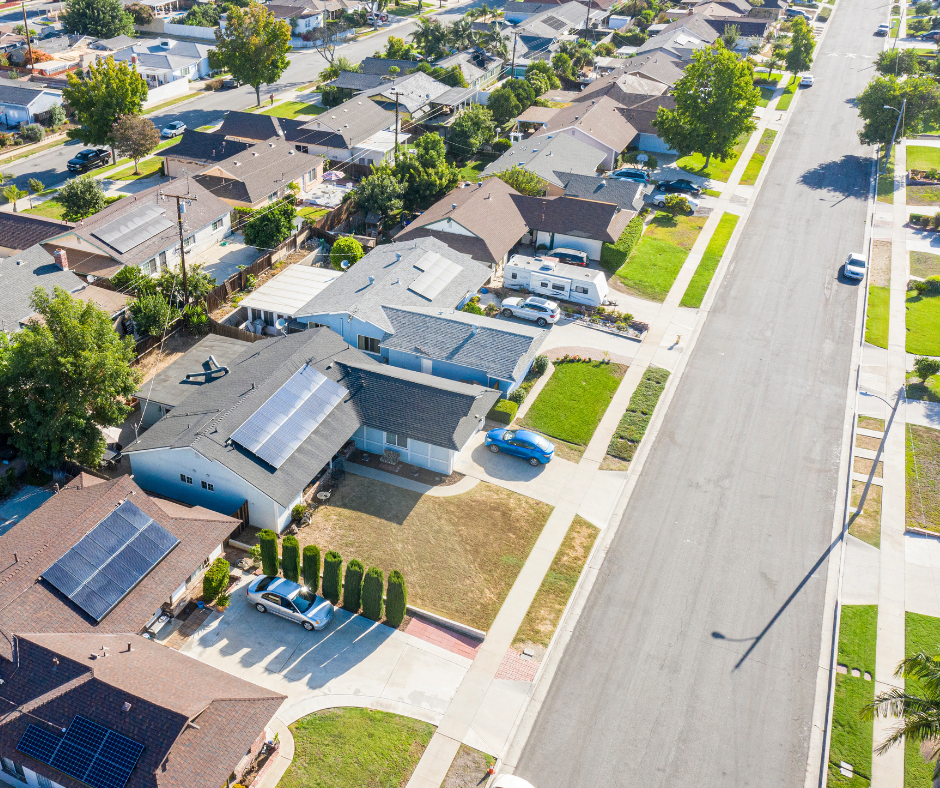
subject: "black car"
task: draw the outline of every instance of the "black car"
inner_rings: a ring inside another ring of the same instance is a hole
[[[108,149],[101,148],[97,149],[87,149],[83,150],[73,158],[68,161],[67,166],[68,170],[74,172],[83,172],[110,164],[111,155]]]
[[[919,40],[923,41],[930,40],[936,40],[940,34],[940,30],[933,30],[914,36]]]
[[[679,179],[675,180],[659,182],[657,190],[668,193],[687,194],[696,196],[702,193],[702,188],[685,179]]]

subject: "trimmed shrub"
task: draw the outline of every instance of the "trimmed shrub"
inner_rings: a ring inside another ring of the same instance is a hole
[[[278,576],[279,570],[277,535],[271,529],[264,529],[259,532],[259,540],[261,551],[262,570],[264,575],[269,576]]]
[[[613,272],[619,269],[624,263],[643,233],[644,223],[642,216],[637,216],[630,221],[615,244],[603,243],[602,248],[600,265],[607,270]]]
[[[676,213],[689,213],[691,208],[687,199],[684,195],[678,194],[670,194],[666,196],[664,201],[666,209]]]
[[[926,293],[931,294],[940,293],[940,276],[931,276],[924,280],[920,281],[914,281],[911,288],[921,294]]]
[[[304,504],[298,504],[293,507],[291,511],[291,515],[292,519],[300,521],[303,518],[307,511],[308,507]]]
[[[363,580],[362,587],[362,615],[372,620],[377,621],[381,620],[383,612],[383,593],[384,579],[382,571],[375,567],[370,567]]]
[[[358,613],[360,608],[361,600],[363,577],[365,569],[362,563],[357,559],[353,559],[347,564],[344,577],[343,594],[343,600],[342,605],[343,609],[353,613]]]
[[[548,368],[549,362],[547,355],[542,354],[537,356],[534,360],[531,368],[533,372],[539,376],[543,375]]]
[[[230,569],[229,563],[223,558],[219,557],[214,561],[205,574],[203,578],[203,598],[206,603],[210,603],[216,600],[224,591],[228,584]]]
[[[300,578],[300,547],[299,542],[296,537],[292,535],[287,535],[282,542],[282,571],[285,578],[294,582],[299,582]]]
[[[502,399],[495,403],[487,415],[488,419],[507,426],[512,422],[515,417],[519,407],[517,403],[510,400]]]
[[[331,550],[324,556],[324,560],[322,584],[322,596],[335,605],[339,603],[341,592],[342,574],[342,559],[340,554]]]
[[[501,154],[509,150],[512,146],[511,141],[507,138],[501,138],[494,141],[491,145],[493,152]]]
[[[518,406],[522,404],[529,390],[529,389],[521,385],[508,394],[508,400]]]
[[[303,581],[305,586],[315,594],[319,586],[319,581],[321,560],[320,549],[315,545],[306,545],[303,549]]]
[[[399,627],[405,617],[407,604],[407,592],[403,575],[397,570],[393,570],[388,577],[386,604],[386,623],[394,628]]]

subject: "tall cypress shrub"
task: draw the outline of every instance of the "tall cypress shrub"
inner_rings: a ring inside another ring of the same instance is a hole
[[[271,529],[264,529],[259,532],[259,539],[261,551],[262,570],[264,575],[269,576],[278,576],[279,570],[277,535]]]
[[[375,621],[379,621],[382,617],[383,609],[383,593],[384,579],[382,571],[375,567],[370,567],[364,578],[362,586],[362,615]]]
[[[296,537],[292,535],[287,535],[282,542],[282,570],[285,578],[294,582],[299,582],[300,576],[300,547],[299,542]]]
[[[311,592],[316,593],[319,587],[319,583],[321,560],[320,549],[315,545],[306,545],[303,549],[303,580],[304,584]]]
[[[339,603],[341,592],[341,585],[342,559],[339,553],[331,550],[324,557],[324,562],[322,584],[322,595],[335,605]]]
[[[224,591],[228,584],[230,572],[230,564],[220,555],[212,564],[206,572],[203,578],[203,600],[207,603],[213,602]]]
[[[395,629],[400,626],[406,614],[407,600],[407,592],[403,575],[397,570],[393,570],[388,578],[386,601],[386,623]]]
[[[343,594],[343,609],[353,613],[358,613],[360,608],[363,576],[365,571],[363,564],[357,559],[353,559],[347,564],[344,577]]]

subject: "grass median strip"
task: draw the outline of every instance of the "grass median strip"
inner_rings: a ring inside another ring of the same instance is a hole
[[[929,654],[940,654],[940,619],[907,611],[905,623],[905,656],[909,657],[921,652]],[[908,739],[905,743],[905,767],[904,784],[905,788],[932,788],[934,763],[932,756],[936,746],[936,742],[921,743]],[[916,681],[909,679],[905,681],[905,689],[910,692],[917,692]]]
[[[853,480],[849,526],[849,534],[875,547],[880,548],[881,513],[882,509],[882,487],[875,484],[870,485],[865,501],[865,506],[861,512],[856,511],[866,484],[867,483]]]
[[[796,76],[793,76],[781,96],[776,106],[776,110],[781,111],[787,111],[799,86],[800,77]]]
[[[135,180],[148,178],[162,173],[163,165],[163,158],[155,156],[139,163],[139,174],[135,174],[135,167],[132,165],[108,176],[113,180]]]
[[[327,107],[311,103],[300,101],[287,101],[263,111],[256,113],[258,114],[293,119],[300,115],[318,115],[326,111]]]
[[[775,139],[777,132],[767,128],[763,133],[757,147],[747,165],[741,180],[741,185],[754,185]]]
[[[669,374],[668,370],[650,366],[644,373],[639,384],[631,397],[630,402],[609,444],[607,452],[609,456],[628,463],[632,460],[649,424],[653,412],[665,386]]]
[[[906,492],[907,525],[932,531],[940,531],[940,430],[909,424],[906,427],[905,443],[906,447]]]
[[[354,785],[367,786],[371,788],[400,788],[408,782],[436,728],[428,723],[404,716],[362,708],[336,708],[312,713],[290,725],[295,747],[294,759],[278,784],[279,788],[337,788]]]
[[[696,308],[700,307],[715,272],[737,223],[739,216],[726,212],[722,217],[685,292],[679,306]]]
[[[940,356],[940,294],[917,293],[909,290],[906,301],[906,327],[907,331],[906,346],[907,352],[919,355],[934,356]]]
[[[890,292],[889,288],[871,285],[869,289],[868,304],[865,337],[865,341],[878,347],[887,348],[889,319],[889,304]]]
[[[658,212],[645,233],[636,245],[624,265],[617,271],[617,275],[629,293],[654,301],[663,302],[706,221],[706,217],[670,214],[665,212]]]
[[[884,173],[878,176],[877,191],[876,197],[877,201],[893,204],[894,186],[894,163],[895,159],[894,150],[892,147],[892,152]],[[878,164],[879,169],[884,166],[879,159]]]

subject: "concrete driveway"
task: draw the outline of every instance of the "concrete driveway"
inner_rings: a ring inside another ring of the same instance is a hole
[[[278,716],[289,721],[319,708],[352,705],[380,708],[437,723],[453,697],[470,664],[470,660],[415,637],[338,609],[329,627],[321,632],[307,632],[300,626],[270,614],[259,614],[247,601],[245,592],[248,576],[233,592],[231,604],[223,615],[216,614],[181,648],[184,653],[229,673],[286,695],[287,699]]]

